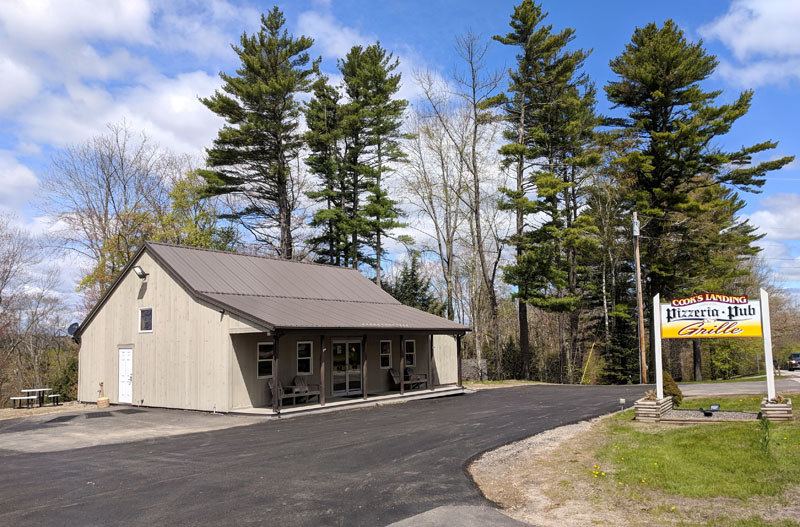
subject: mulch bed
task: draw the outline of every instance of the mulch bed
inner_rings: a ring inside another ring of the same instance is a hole
[[[681,409],[671,409],[664,414],[659,421],[664,422],[689,422],[693,423],[700,422],[731,422],[754,421],[759,419],[762,413],[758,412],[730,411],[715,411],[712,415],[706,416],[701,410]]]

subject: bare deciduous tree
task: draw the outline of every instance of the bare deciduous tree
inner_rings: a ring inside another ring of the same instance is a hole
[[[502,379],[502,351],[498,312],[498,297],[496,288],[498,265],[502,258],[502,239],[496,237],[497,232],[485,217],[485,209],[497,210],[497,199],[487,200],[483,190],[491,180],[499,165],[496,155],[499,116],[492,110],[503,100],[497,92],[503,77],[501,73],[488,71],[485,60],[488,47],[477,35],[470,32],[456,39],[456,52],[462,60],[463,71],[456,71],[453,76],[455,90],[444,86],[430,73],[417,74],[417,79],[430,112],[439,122],[449,141],[466,169],[469,179],[467,204],[470,211],[470,230],[474,243],[474,262],[488,299],[491,325],[492,347],[497,355],[497,376]],[[455,101],[468,116],[467,126],[456,126],[446,117]],[[476,355],[480,353],[480,331],[476,328]],[[480,318],[473,316],[473,324]]]
[[[187,160],[176,156],[154,144],[145,134],[135,134],[123,123],[108,125],[108,132],[94,137],[83,143],[66,147],[54,156],[51,167],[42,180],[41,210],[50,217],[53,236],[58,247],[81,255],[89,259],[92,268],[80,286],[84,290],[95,291],[94,296],[103,291],[152,231],[155,224],[154,219],[167,213],[169,182],[183,174],[187,167]]]

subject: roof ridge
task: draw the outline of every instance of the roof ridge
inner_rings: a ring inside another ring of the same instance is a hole
[[[307,265],[319,266],[331,269],[338,269],[352,271],[357,271],[357,269],[330,264],[297,260],[288,260],[277,257],[265,255],[243,253],[235,251],[226,251],[217,249],[205,248],[176,244],[164,242],[158,242],[147,240],[144,244],[152,246],[161,246],[200,251],[230,255],[257,258],[280,262],[295,263]]]
[[[289,299],[321,301],[354,303],[365,304],[392,305],[403,305],[402,303],[393,298],[392,297],[393,302],[387,302],[360,300],[337,299],[313,297],[304,297],[280,295],[255,294],[249,293],[238,293],[214,291],[197,290],[197,292],[207,295],[224,295],[248,297]]]

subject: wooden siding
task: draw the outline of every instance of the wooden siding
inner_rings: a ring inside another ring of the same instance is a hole
[[[434,335],[434,383],[438,385],[455,384],[458,382],[458,371],[456,341],[456,337],[449,335]]]
[[[104,382],[106,395],[113,402],[118,402],[118,348],[133,348],[133,401],[148,406],[225,411],[229,409],[229,357],[232,352],[229,334],[230,317],[212,306],[198,303],[157,264],[145,250],[136,262],[150,275],[143,281],[130,270],[81,335],[78,399],[89,402],[96,401],[99,382]],[[153,308],[153,332],[139,333],[139,308]]]

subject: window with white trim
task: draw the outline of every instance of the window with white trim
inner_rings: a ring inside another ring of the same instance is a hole
[[[415,367],[415,360],[416,356],[415,345],[415,340],[406,340],[405,343],[405,363],[406,367]]]
[[[139,333],[148,333],[153,331],[153,308],[139,308]]]
[[[391,340],[380,340],[380,369],[388,369],[392,367],[391,360]]]
[[[257,378],[261,379],[273,377],[274,342],[262,342],[257,344]]]
[[[311,341],[297,342],[297,375],[312,375],[313,353],[313,345]]]

